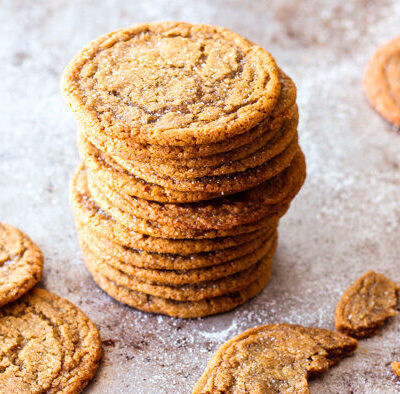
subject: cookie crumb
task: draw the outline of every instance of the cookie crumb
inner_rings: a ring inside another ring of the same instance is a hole
[[[391,365],[393,372],[398,376],[400,376],[400,362],[392,362]]]

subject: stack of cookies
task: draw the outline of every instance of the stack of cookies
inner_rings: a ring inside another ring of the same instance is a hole
[[[291,79],[280,70],[268,52],[231,31],[213,26],[170,22],[137,25],[105,35],[94,41],[75,57],[64,72],[62,86],[67,102],[76,116],[79,125],[78,144],[82,162],[71,184],[71,199],[80,240],[88,270],[101,288],[117,300],[142,310],[186,318],[205,316],[233,309],[261,291],[270,278],[273,257],[277,246],[277,226],[305,180],[305,160],[298,144],[296,89]]]

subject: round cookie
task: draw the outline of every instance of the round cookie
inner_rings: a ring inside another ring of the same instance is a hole
[[[204,230],[193,228],[176,226],[166,226],[156,221],[152,221],[138,217],[122,210],[111,203],[104,195],[101,190],[96,190],[95,198],[87,187],[85,170],[78,171],[77,187],[87,199],[92,199],[97,206],[120,224],[136,232],[156,237],[176,239],[202,239],[232,236],[252,232],[264,228],[276,227],[278,218],[284,215],[287,211],[289,207],[288,203],[282,204],[270,205],[265,217],[258,221],[224,229],[204,229]]]
[[[236,149],[225,152],[202,157],[196,157],[184,160],[185,159],[166,159],[165,157],[143,156],[138,155],[128,161],[138,162],[138,160],[147,162],[153,166],[158,166],[162,165],[167,161],[169,166],[176,167],[182,166],[192,168],[211,167],[246,158],[266,145],[274,140],[281,131],[282,126],[285,120],[291,118],[298,109],[296,105],[292,106],[285,115],[285,116],[279,119],[279,124],[275,127],[264,132],[252,141]]]
[[[32,288],[41,278],[43,266],[43,257],[41,252],[37,245],[33,243],[29,237],[21,231],[14,227],[0,222],[0,307],[19,298]]]
[[[159,160],[165,159],[170,160],[189,160],[216,155],[237,149],[251,143],[255,140],[268,132],[272,137],[274,129],[270,128],[271,119],[268,117],[251,130],[238,136],[213,144],[208,144],[188,146],[167,146],[147,144],[139,144],[133,141],[127,140],[120,141],[107,135],[89,134],[81,125],[79,128],[81,133],[98,149],[113,157],[116,156],[128,160],[136,160],[137,158]],[[284,117],[275,120],[274,124],[275,128],[279,129]]]
[[[85,166],[90,172],[89,176],[95,178],[99,184],[107,184],[112,188],[119,190],[127,194],[136,196],[140,198],[152,201],[178,203],[187,203],[213,199],[221,196],[221,193],[208,193],[203,191],[191,192],[183,192],[165,188],[161,186],[146,182],[143,180],[130,174],[109,157],[107,157],[91,144],[84,145],[79,143],[79,148],[80,154],[84,160]]]
[[[275,176],[289,166],[293,158],[299,150],[297,134],[287,148],[281,153],[265,163],[245,171],[226,175],[204,177],[189,179],[180,179],[167,176],[163,176],[155,172],[150,168],[143,170],[140,168],[129,168],[129,173],[149,183],[153,183],[169,189],[187,192],[229,193],[235,193],[247,190]]]
[[[252,154],[241,159],[233,161],[224,160],[222,156],[222,162],[216,166],[205,166],[193,168],[181,164],[177,165],[172,165],[168,160],[161,164],[157,164],[150,161],[138,160],[132,161],[128,161],[115,157],[114,160],[125,169],[129,172],[135,175],[140,171],[140,175],[144,172],[151,171],[160,175],[184,180],[205,177],[226,175],[234,173],[239,173],[255,167],[260,166],[285,150],[293,139],[297,136],[298,114],[297,109],[292,118],[286,119],[281,129],[274,138]]]
[[[271,115],[261,122],[254,128],[236,137],[227,139],[218,143],[189,146],[167,146],[143,144],[138,144],[132,141],[119,141],[111,138],[104,134],[100,138],[95,135],[91,134],[89,139],[97,148],[112,156],[116,156],[128,160],[134,160],[140,159],[162,162],[167,159],[179,161],[182,165],[182,160],[189,166],[215,165],[224,160],[222,153],[227,154],[227,159],[232,160],[236,157],[241,158],[249,155],[251,150],[261,145],[260,137],[265,144],[280,128],[283,122],[291,113],[295,105],[296,97],[296,87],[291,79],[280,70],[279,75],[281,86],[281,92],[276,105]]]
[[[253,232],[230,237],[226,237],[210,239],[200,239],[196,240],[188,239],[169,239],[154,237],[134,232],[116,222],[107,214],[103,211],[91,200],[79,192],[75,187],[76,175],[73,179],[71,187],[71,202],[78,231],[81,227],[89,229],[101,237],[107,238],[113,241],[132,248],[153,252],[162,253],[168,253],[186,255],[223,249],[242,244],[254,239],[261,235],[266,230],[264,229]]]
[[[149,281],[125,273],[115,268],[105,260],[100,257],[94,256],[84,244],[82,248],[85,262],[90,265],[95,267],[97,271],[116,283],[132,290],[139,291],[151,295],[178,301],[197,301],[208,298],[220,296],[232,292],[239,291],[245,288],[265,271],[265,267],[270,265],[276,248],[276,243],[275,247],[271,248],[260,260],[245,270],[219,279],[192,284],[172,285]]]
[[[91,134],[107,134],[118,140],[133,140],[137,142],[160,145],[190,145],[214,143],[239,135],[255,126],[272,112],[280,93],[280,84],[278,71],[275,61],[267,51],[231,31],[215,26],[175,22],[139,24],[104,35],[93,41],[74,57],[63,73],[62,88],[65,98],[81,125]]]
[[[98,330],[83,312],[66,300],[43,289],[35,288],[18,300],[0,309],[0,326],[1,348],[0,363],[2,367],[0,373],[0,391],[11,393],[80,393],[95,374],[101,357],[102,347]]]
[[[142,250],[133,249],[113,242],[103,237],[99,237],[93,232],[87,229],[79,228],[79,238],[89,245],[92,251],[96,254],[102,256],[108,260],[111,260],[141,268],[161,270],[187,270],[196,269],[224,264],[236,259],[243,258],[261,247],[272,235],[276,230],[272,229],[265,232],[255,239],[240,245],[220,250],[187,255],[171,254],[147,252]]]
[[[258,294],[267,284],[271,276],[272,264],[270,264],[260,276],[246,288],[240,291],[227,294],[223,296],[211,298],[199,301],[177,301],[155,296],[148,295],[144,293],[132,290],[117,284],[100,273],[91,265],[87,263],[87,267],[92,277],[102,290],[115,299],[123,303],[142,311],[164,314],[169,316],[183,318],[198,318],[225,312],[231,310],[244,303]]]
[[[277,238],[276,230],[274,235],[262,244],[262,246],[251,253],[240,258],[226,263],[204,268],[181,270],[163,270],[157,269],[139,268],[116,259],[110,259],[93,251],[92,246],[85,243],[84,238],[81,238],[81,244],[88,248],[91,254],[97,258],[101,258],[107,261],[107,264],[124,273],[147,281],[156,282],[160,284],[182,285],[187,284],[196,284],[200,282],[215,280],[243,271],[255,264],[265,255],[268,253],[271,248],[276,248]]]
[[[262,165],[243,172],[220,176],[197,178],[188,180],[176,179],[159,175],[151,171],[145,172],[138,171],[137,176],[131,174],[114,162],[110,164],[111,160],[98,152],[93,155],[87,148],[94,153],[95,149],[90,143],[79,145],[80,153],[84,160],[86,166],[93,176],[97,177],[99,182],[105,182],[111,187],[122,191],[127,194],[154,201],[183,203],[206,200],[218,197],[225,194],[231,194],[250,189],[272,178],[289,166],[293,158],[300,150],[296,137],[283,152]],[[155,185],[163,187],[155,191]],[[174,190],[185,194],[175,194]],[[167,190],[169,195],[164,195]]]
[[[80,168],[76,174],[72,183],[71,192],[71,196],[76,212],[84,210],[84,205],[88,205],[92,202],[94,206],[98,207],[99,211],[104,213],[109,216],[111,222],[115,223],[113,227],[124,227],[126,231],[132,231],[135,233],[161,238],[170,239],[189,239],[193,240],[200,239],[212,239],[226,237],[231,237],[243,234],[252,233],[259,230],[267,228],[276,228],[280,217],[285,214],[289,207],[288,204],[282,205],[272,206],[270,215],[257,222],[234,227],[224,230],[213,230],[181,229],[178,227],[167,227],[154,222],[139,218],[125,212],[113,206],[107,201],[103,199],[99,203],[93,199],[87,187],[85,171]]]
[[[354,352],[357,347],[357,341],[340,333],[324,329],[285,324],[270,324],[250,329],[234,337],[222,345],[210,360],[204,373],[197,383],[192,393],[196,394],[215,393],[310,393],[307,379],[309,375],[327,371],[329,367],[337,363],[344,357]]]
[[[372,106],[386,119],[400,127],[400,35],[389,42],[379,47],[367,65],[364,75],[364,86],[365,92]]]
[[[248,223],[255,222],[270,213],[270,205],[281,204],[288,202],[297,194],[305,180],[306,172],[306,167],[304,155],[301,151],[294,157],[289,167],[276,176],[254,188],[238,194],[222,197],[208,201],[188,204],[161,203],[146,200],[124,194],[112,189],[105,183],[99,184],[89,171],[87,175],[89,189],[94,199],[98,199],[97,190],[100,190],[112,205],[142,218],[158,222],[168,226],[179,226],[183,228],[213,229],[223,229]]]

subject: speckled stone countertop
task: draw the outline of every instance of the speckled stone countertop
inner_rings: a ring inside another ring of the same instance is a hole
[[[367,103],[363,93],[361,79],[364,66],[377,45],[400,33],[400,2],[395,0],[300,1],[232,0],[50,1],[0,0],[0,113],[0,220],[17,226],[26,231],[42,248],[45,258],[45,269],[42,285],[80,306],[100,328],[105,352],[99,372],[87,391],[91,393],[188,393],[202,372],[211,355],[225,340],[246,329],[261,324],[281,321],[332,328],[335,305],[345,288],[366,270],[373,268],[400,282],[400,133],[378,116]],[[234,30],[268,49],[276,57],[278,64],[297,82],[300,113],[300,138],[308,162],[308,180],[280,225],[280,242],[275,260],[272,280],[262,294],[233,312],[205,319],[188,321],[141,313],[115,302],[96,287],[83,265],[68,200],[69,178],[78,162],[75,121],[63,103],[59,89],[60,74],[71,57],[90,40],[105,32],[137,22],[154,20],[180,20],[218,24]],[[400,380],[392,374],[389,363],[400,359],[400,317],[392,319],[378,336],[361,342],[357,354],[310,383],[313,393],[400,393]]]

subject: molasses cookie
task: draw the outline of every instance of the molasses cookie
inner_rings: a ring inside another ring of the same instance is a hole
[[[248,131],[236,137],[230,138],[218,143],[189,146],[168,146],[145,144],[138,144],[131,141],[119,141],[103,135],[101,139],[92,134],[90,136],[86,135],[96,147],[111,156],[117,156],[123,159],[130,160],[135,160],[139,159],[159,163],[168,160],[171,164],[175,163],[192,167],[196,167],[217,165],[230,160],[235,160],[246,157],[267,143],[280,129],[285,119],[290,118],[294,110],[296,110],[296,88],[292,80],[280,70],[279,75],[281,86],[281,93],[271,115],[262,121],[256,126]],[[80,131],[85,134],[84,128]]]
[[[363,338],[372,336],[380,329],[388,318],[397,315],[396,306],[397,308],[400,287],[382,274],[375,273],[374,271],[368,271],[346,290],[339,302],[336,309],[335,316],[335,322],[337,330],[357,338]]]
[[[215,166],[190,167],[181,164],[173,165],[170,161],[159,164],[146,160],[142,160],[128,161],[114,157],[114,160],[125,169],[132,174],[143,173],[143,171],[153,171],[161,175],[172,177],[185,180],[189,179],[205,177],[226,175],[234,173],[239,173],[255,167],[260,166],[285,150],[297,135],[298,114],[297,109],[292,118],[285,120],[282,128],[273,139],[248,156],[238,160],[230,160],[222,158],[221,163]]]
[[[15,300],[23,295],[33,287],[41,278],[43,266],[43,257],[41,252],[37,245],[33,243],[29,237],[21,231],[14,227],[0,222],[0,306]]]
[[[275,176],[289,166],[294,157],[300,150],[296,136],[285,150],[281,153],[265,163],[261,165],[242,172],[227,175],[213,176],[189,179],[179,179],[158,174],[149,168],[145,170],[138,168],[131,168],[127,171],[118,174],[118,178],[113,181],[115,188],[125,190],[128,194],[137,195],[135,191],[137,179],[144,181],[149,184],[155,184],[169,190],[176,190],[182,192],[213,193],[215,196],[236,193],[250,189]],[[82,155],[86,164],[88,161],[86,156]],[[92,171],[91,165],[88,164],[88,168]]]
[[[152,183],[149,183],[131,174],[120,166],[108,156],[98,150],[86,140],[79,139],[78,147],[80,154],[84,161],[85,167],[90,171],[89,175],[99,183],[107,184],[109,187],[130,195],[151,201],[178,203],[187,203],[213,199],[219,197],[225,193],[218,192],[211,193],[202,191],[192,192],[183,192],[166,188]]]
[[[279,72],[273,57],[265,50],[229,30],[215,26],[174,22],[156,22],[136,25],[101,36],[77,54],[65,70],[62,81],[62,87],[66,100],[86,133],[98,135],[107,134],[117,140],[129,139],[139,143],[162,145],[190,145],[215,143],[241,134],[255,126],[272,112],[280,94]]]
[[[177,301],[149,295],[141,292],[129,289],[114,282],[96,270],[94,266],[87,264],[87,267],[95,282],[108,294],[115,299],[130,306],[143,311],[157,313],[182,318],[197,318],[216,314],[226,312],[235,308],[257,295],[266,285],[270,279],[272,266],[266,267],[266,271],[252,282],[248,287],[238,292],[234,292],[218,297],[206,299],[199,301]]]
[[[91,200],[87,198],[85,194],[81,194],[75,187],[74,183],[72,183],[71,192],[71,202],[75,217],[76,225],[78,230],[83,227],[89,229],[100,237],[104,237],[112,241],[133,248],[153,252],[178,254],[185,255],[224,249],[243,244],[260,236],[266,230],[264,229],[235,236],[209,239],[169,239],[149,236],[135,232],[121,225],[103,211]]]
[[[400,36],[379,47],[367,65],[364,76],[364,86],[367,97],[374,108],[386,119],[400,127]]]
[[[260,259],[272,250],[276,250],[277,238],[276,230],[274,235],[263,243],[261,246],[249,254],[237,259],[228,262],[203,268],[179,270],[153,269],[141,268],[115,258],[108,258],[104,255],[100,255],[94,251],[92,245],[85,243],[85,237],[81,237],[81,244],[88,248],[91,254],[97,258],[104,260],[115,269],[119,270],[128,275],[135,276],[143,280],[165,284],[179,285],[186,284],[192,284],[219,279],[243,271],[257,263]]]
[[[118,264],[118,262],[136,267],[149,269],[164,270],[189,270],[196,269],[224,264],[236,259],[244,258],[256,250],[262,247],[272,236],[276,229],[267,230],[258,237],[244,244],[220,250],[183,255],[177,254],[148,252],[127,247],[114,242],[104,237],[99,236],[88,229],[79,228],[79,236],[90,248],[96,255],[102,256],[108,260]]]
[[[129,275],[120,270],[116,269],[105,260],[95,256],[83,245],[83,251],[86,264],[93,267],[97,271],[112,281],[130,289],[151,295],[178,301],[199,301],[203,299],[215,297],[242,290],[250,285],[254,280],[262,275],[265,271],[270,269],[275,248],[272,249],[256,263],[243,271],[216,280],[204,281],[194,284],[184,284],[178,285],[166,284],[145,280],[132,275]]]
[[[271,213],[274,205],[289,203],[298,192],[303,184],[306,176],[306,167],[303,153],[299,152],[292,161],[289,167],[276,176],[247,191],[202,202],[181,204],[169,203],[162,203],[147,200],[125,194],[115,189],[110,188],[107,184],[98,182],[91,172],[87,172],[88,187],[94,199],[98,201],[100,191],[109,202],[113,206],[142,218],[158,222],[168,226],[178,226],[184,228],[211,229],[224,229],[257,221]]]
[[[337,363],[340,359],[353,353],[357,347],[357,341],[340,333],[318,328],[311,328],[286,324],[271,324],[250,329],[231,339],[221,346],[209,362],[207,368],[193,390],[193,394],[208,393],[226,393],[231,392],[250,393],[309,393],[307,378],[312,374],[324,372],[331,366]]]
[[[176,226],[167,226],[157,221],[152,221],[138,217],[120,209],[111,203],[104,195],[101,190],[97,190],[94,198],[87,187],[85,171],[78,172],[78,181],[79,185],[77,188],[82,191],[84,196],[88,199],[92,199],[95,203],[99,207],[117,222],[131,230],[139,233],[157,237],[176,239],[201,239],[233,236],[248,233],[264,228],[277,227],[277,219],[286,213],[289,207],[288,203],[282,204],[270,205],[266,215],[258,221],[244,224],[224,229],[201,229],[191,228],[187,226],[183,227]]]
[[[0,392],[31,393],[80,393],[95,374],[101,357],[102,347],[98,330],[83,312],[66,300],[43,289],[35,288],[18,300],[0,309],[0,335],[2,339],[1,343],[0,366]]]

